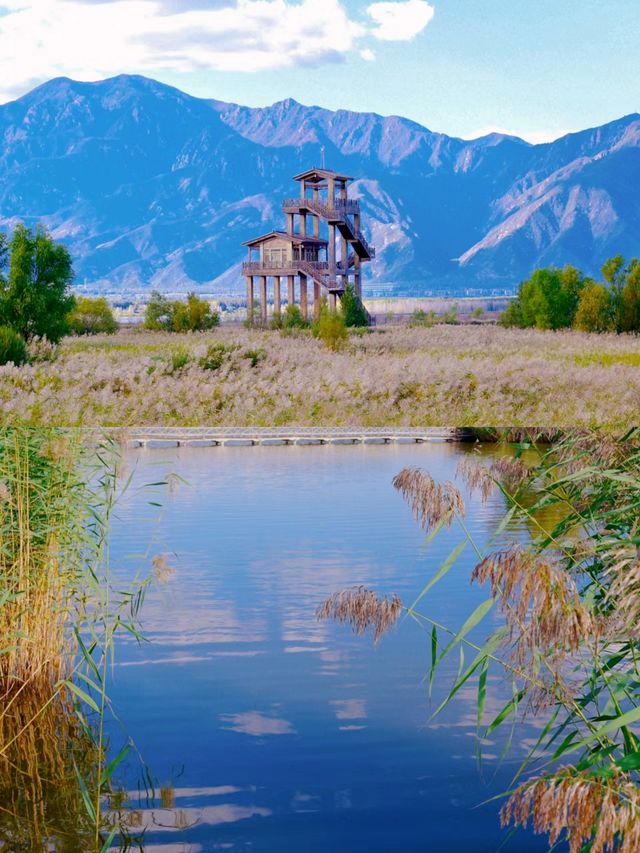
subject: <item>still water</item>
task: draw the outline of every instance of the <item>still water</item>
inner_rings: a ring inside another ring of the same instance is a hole
[[[484,745],[482,763],[477,762],[475,688],[464,689],[436,719],[431,716],[458,669],[457,655],[436,679],[432,698],[428,696],[429,633],[407,618],[375,646],[369,637],[354,637],[348,627],[315,620],[314,610],[331,592],[362,583],[381,593],[396,592],[409,605],[464,534],[455,526],[428,544],[391,480],[405,465],[425,468],[438,480],[452,479],[467,446],[435,443],[415,446],[192,449],[137,451],[128,458],[135,478],[119,507],[111,544],[113,566],[123,580],[150,570],[153,557],[161,554],[174,573],[148,593],[143,612],[144,645],[121,638],[110,692],[121,721],[111,731],[113,749],[129,734],[162,792],[153,799],[137,794],[141,768],[132,761],[124,779],[145,832],[145,851],[166,853],[212,851],[422,851],[546,850],[544,840],[522,832],[511,837],[499,827],[498,802],[485,802],[508,788],[527,744],[536,736],[534,722],[517,730],[513,750],[501,761],[507,731]],[[419,609],[455,629],[488,594],[468,583],[475,556],[469,547],[443,582],[431,589]],[[468,497],[467,525],[481,545],[504,515],[504,501],[497,495],[486,504]],[[500,709],[510,689],[496,673],[490,681],[487,720]],[[172,472],[186,481],[158,495],[144,486]],[[509,539],[527,537],[527,530],[509,530]],[[474,637],[482,641],[492,625],[483,625]]]

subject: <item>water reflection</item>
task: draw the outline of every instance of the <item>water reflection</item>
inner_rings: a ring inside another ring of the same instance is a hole
[[[95,830],[89,819],[78,781],[75,767],[90,784],[98,756],[92,740],[82,728],[70,701],[63,697],[56,699],[26,689],[17,698],[5,700],[0,717],[0,849],[11,851],[42,851],[45,839],[56,838],[56,852],[69,853],[91,849]]]
[[[428,633],[406,619],[376,647],[343,627],[315,621],[315,609],[331,592],[360,583],[411,602],[463,536],[455,529],[426,547],[401,498],[391,486],[392,476],[409,464],[427,468],[438,480],[452,479],[464,446],[426,445],[417,447],[220,449],[143,452],[131,456],[136,484],[160,479],[159,474],[175,469],[190,484],[163,498],[164,506],[151,552],[144,520],[148,495],[133,491],[122,506],[111,549],[123,580],[154,554],[167,553],[175,574],[147,596],[142,627],[151,644],[121,641],[112,694],[125,725],[158,779],[173,779],[175,803],[133,804],[144,827],[147,850],[162,849],[169,831],[194,850],[243,849],[282,851],[496,850],[504,838],[498,826],[496,804],[478,805],[509,787],[512,774],[536,728],[525,729],[512,757],[501,766],[502,733],[483,745],[483,774],[477,771],[475,696],[471,685],[435,720],[429,716],[443,697],[459,663],[448,660],[430,701],[425,677],[429,654]],[[444,583],[433,588],[422,604],[433,618],[457,629],[486,593],[469,585],[474,556],[468,548]],[[503,499],[496,493],[485,506],[468,496],[468,527],[481,545],[503,516]],[[485,716],[497,714],[511,689],[493,672]],[[543,842],[521,835],[506,843],[506,850],[543,850]],[[507,531],[510,539],[529,535],[525,527]],[[135,768],[131,768],[129,787],[135,787]],[[475,638],[485,639],[486,625]]]

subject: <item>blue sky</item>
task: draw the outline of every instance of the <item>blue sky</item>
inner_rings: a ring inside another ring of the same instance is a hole
[[[196,95],[258,106],[291,97],[304,103],[406,116],[440,132],[470,137],[498,128],[540,142],[573,130],[597,125],[640,109],[640,0],[422,0],[126,0],[0,0],[0,102],[16,97],[41,82],[61,74],[88,81],[124,72],[147,74]]]

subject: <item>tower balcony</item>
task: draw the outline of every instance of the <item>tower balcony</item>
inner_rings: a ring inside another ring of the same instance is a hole
[[[335,199],[333,205],[327,204],[325,201],[308,198],[289,198],[284,200],[283,205],[283,209],[285,213],[290,213],[299,214],[304,212],[316,214],[330,222],[335,222],[342,221],[346,215],[360,214],[360,201],[353,199]]]

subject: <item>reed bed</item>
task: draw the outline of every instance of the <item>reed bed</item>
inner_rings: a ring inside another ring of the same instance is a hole
[[[107,851],[116,837],[127,838],[126,820],[114,826],[107,803],[117,769],[132,747],[127,741],[116,755],[106,747],[105,720],[112,711],[107,691],[116,633],[124,630],[141,640],[136,624],[150,577],[139,579],[128,589],[113,588],[110,575],[108,539],[113,511],[129,480],[121,475],[119,446],[110,439],[94,446],[80,431],[5,428],[0,430],[0,839],[11,849],[40,850],[53,839],[60,851]]]
[[[128,330],[113,336],[65,340],[56,350],[33,347],[34,359],[30,365],[0,367],[0,424],[79,426],[139,426],[145,424],[176,426],[444,426],[550,426],[622,428],[636,422],[640,408],[640,338],[632,335],[590,334],[571,331],[549,332],[478,326],[438,326],[431,329],[392,327],[350,337],[346,348],[334,353],[309,334],[285,337],[279,332],[228,327],[205,333],[181,335]]]
[[[72,669],[75,646],[69,624],[77,618],[82,570],[83,517],[77,468],[80,452],[79,440],[71,434],[64,439],[54,433],[29,430],[1,430],[0,435],[0,604],[0,635],[3,647],[0,656],[0,697],[9,695],[18,690],[40,690],[47,684],[52,690],[60,680],[67,677]]]
[[[640,429],[618,436],[580,432],[563,436],[555,445],[536,447],[528,438],[486,467],[471,455],[457,471],[466,488],[485,501],[494,490],[501,491],[507,506],[506,516],[482,548],[465,527],[465,502],[453,484],[438,485],[428,473],[413,469],[400,472],[394,483],[430,537],[455,522],[463,528],[465,543],[478,557],[469,582],[488,588],[489,595],[458,629],[436,623],[428,612],[429,591],[451,571],[462,549],[459,545],[429,580],[415,602],[399,607],[431,635],[430,688],[443,660],[454,652],[460,655],[459,673],[434,715],[451,703],[464,685],[477,687],[478,747],[502,725],[516,725],[524,714],[542,715],[541,735],[520,766],[501,812],[502,825],[532,826],[535,832],[548,834],[551,847],[564,839],[572,853],[632,853],[640,843]],[[496,671],[511,680],[512,697],[492,720],[486,721],[487,693]],[[362,633],[362,618],[357,608],[337,608],[338,592],[319,611],[323,616],[336,617]],[[367,623],[383,620],[385,597],[368,590]],[[503,543],[514,521],[525,522],[532,534],[529,544]],[[481,632],[486,620],[499,623],[483,643]],[[377,618],[376,601],[383,608]]]

